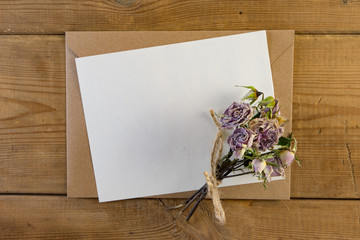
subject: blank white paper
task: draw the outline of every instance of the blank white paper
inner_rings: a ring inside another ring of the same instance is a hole
[[[206,182],[202,172],[210,170],[210,155],[217,130],[209,114],[211,108],[220,115],[233,101],[240,101],[247,90],[234,85],[251,85],[264,92],[266,96],[274,96],[273,85],[265,31],[254,32],[208,39],[147,48],[80,58],[76,58],[76,64],[97,188],[100,203],[101,202],[196,190]],[[238,178],[231,178],[222,185],[231,185],[244,184],[257,181],[256,177],[246,176]]]

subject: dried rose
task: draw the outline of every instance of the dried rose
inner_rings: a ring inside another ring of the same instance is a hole
[[[244,145],[246,145],[246,148],[250,148],[252,146],[254,137],[254,133],[250,130],[245,128],[236,128],[233,133],[228,137],[227,142],[232,150],[234,151],[236,157],[238,157],[241,155],[241,151],[243,150]]]
[[[282,134],[284,130],[283,129],[279,124],[277,120],[278,119],[273,119],[255,118],[257,119],[253,119],[249,124],[249,127],[256,135],[254,139],[253,146],[257,148],[258,150],[263,151],[269,149],[275,145],[278,141]]]
[[[273,167],[269,165],[266,165],[265,169],[264,170],[265,177],[269,183],[271,180],[271,175],[273,172]]]
[[[281,152],[279,156],[281,160],[283,165],[285,166],[289,166],[294,161],[295,157],[294,153],[290,151],[286,150],[285,150]]]
[[[253,159],[252,164],[253,168],[255,173],[258,174],[262,173],[262,170],[263,172],[266,166],[266,161],[259,159]]]
[[[273,157],[275,158],[270,158],[266,160],[266,161],[270,163],[273,171],[272,172],[270,175],[270,177],[283,176],[285,175],[285,173],[284,169],[282,165],[282,163],[279,157]]]
[[[253,110],[250,104],[241,102],[240,103],[234,102],[225,110],[225,111],[221,117],[220,118],[221,127],[228,129],[231,129],[236,126],[241,125],[249,121],[253,114]]]

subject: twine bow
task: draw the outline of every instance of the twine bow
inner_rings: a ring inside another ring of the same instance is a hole
[[[220,198],[219,192],[217,186],[222,183],[216,177],[216,173],[217,165],[220,161],[223,148],[223,144],[222,133],[220,125],[216,118],[213,110],[210,111],[211,116],[215,124],[218,128],[218,132],[215,140],[211,156],[211,175],[205,170],[204,174],[208,188],[208,193],[212,200],[214,207],[215,218],[219,224],[224,225],[226,222],[225,213],[221,203]]]

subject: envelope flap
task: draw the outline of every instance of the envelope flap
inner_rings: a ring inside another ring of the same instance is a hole
[[[279,60],[280,57],[284,54],[289,51],[292,52],[292,48],[294,45],[294,31],[292,30],[274,30],[270,31],[267,31],[267,35],[269,46],[269,55],[270,53],[271,64]]]

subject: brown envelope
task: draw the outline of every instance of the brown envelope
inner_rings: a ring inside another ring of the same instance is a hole
[[[66,102],[67,110],[66,114],[67,120],[67,196],[77,198],[88,198],[97,197],[97,193],[88,140],[83,110],[75,63],[75,58],[127,50],[209,38],[242,33],[246,31],[151,31],[129,32],[66,32]],[[291,132],[292,108],[293,73],[294,31],[290,30],[272,30],[267,32],[269,50],[275,93],[281,104],[281,114],[289,120],[286,129],[287,133]],[[221,188],[221,197],[225,199],[290,199],[290,169],[286,169],[286,180],[274,181],[268,184],[268,189],[264,189],[261,183],[233,186]],[[187,198],[192,192],[169,194],[160,197],[179,198]]]

